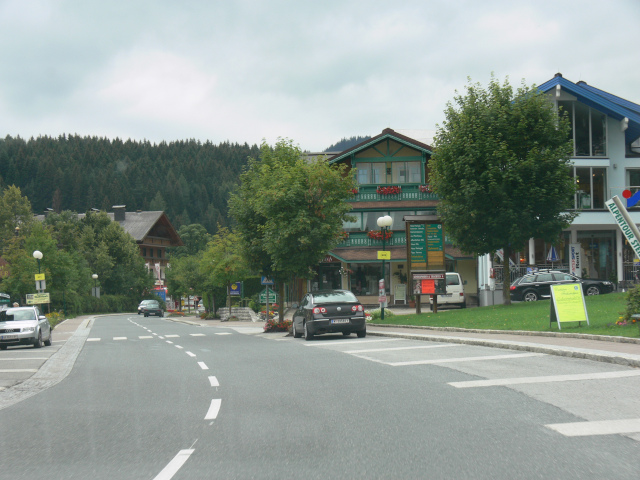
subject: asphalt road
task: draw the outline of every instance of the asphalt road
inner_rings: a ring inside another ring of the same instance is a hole
[[[131,479],[270,478],[423,478],[438,479],[491,478],[636,479],[640,470],[640,436],[636,433],[616,433],[639,415],[640,369],[585,360],[477,346],[381,337],[321,336],[310,342],[278,334],[262,334],[258,326],[229,328],[189,325],[162,318],[119,315],[97,318],[82,339],[85,343],[68,377],[32,396],[0,410],[0,478]]]

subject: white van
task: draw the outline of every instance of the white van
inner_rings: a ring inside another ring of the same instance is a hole
[[[461,309],[466,307],[466,302],[463,285],[463,282],[459,274],[454,272],[446,272],[446,295],[437,295],[437,301],[438,305],[459,305]],[[429,295],[430,303],[433,303],[433,297]]]

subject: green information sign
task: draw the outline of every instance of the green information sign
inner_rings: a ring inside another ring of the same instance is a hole
[[[410,242],[410,249],[411,269],[414,270],[427,269],[427,244],[426,225],[422,223],[409,224]]]
[[[570,283],[572,284],[551,285],[550,325],[553,321],[558,323],[558,328],[561,329],[561,322],[579,322],[586,321],[588,326],[589,324],[587,311],[582,288],[581,283]]]
[[[270,304],[275,303],[277,303],[277,294],[273,289],[269,289],[269,302]],[[267,296],[266,289],[260,292],[259,296],[259,300],[261,304],[266,304],[267,302]]]
[[[445,265],[444,244],[442,224],[427,224],[426,227],[428,256],[428,268],[431,270],[445,269]]]

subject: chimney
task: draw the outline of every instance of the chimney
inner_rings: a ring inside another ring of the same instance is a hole
[[[113,208],[114,214],[114,220],[120,222],[125,221],[126,213],[125,209],[127,205],[115,205],[111,208]]]

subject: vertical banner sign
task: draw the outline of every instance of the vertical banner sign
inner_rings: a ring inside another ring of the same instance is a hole
[[[605,202],[605,204],[612,214],[637,257],[640,258],[640,233],[630,217],[626,209],[618,197],[614,196],[609,200]]]
[[[410,250],[411,270],[427,270],[427,246],[426,225],[422,223],[409,224],[410,242]]]
[[[445,270],[444,242],[442,224],[426,224],[427,243],[428,261],[427,261],[429,270]]]
[[[570,273],[576,276],[580,277],[582,276],[581,255],[581,243],[573,243],[569,245]]]

